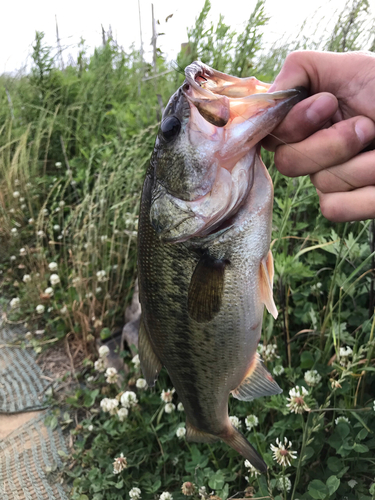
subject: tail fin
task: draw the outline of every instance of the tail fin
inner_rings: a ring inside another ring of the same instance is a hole
[[[261,472],[264,473],[267,471],[267,466],[263,460],[247,440],[244,435],[230,424],[230,428],[228,425],[228,432],[224,435],[220,435],[220,438],[227,444],[234,449],[244,457],[249,460],[252,465]]]

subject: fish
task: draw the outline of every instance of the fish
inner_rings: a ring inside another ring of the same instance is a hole
[[[264,307],[276,318],[277,312],[272,293],[274,269],[270,248],[273,200],[273,185],[267,170],[260,157],[260,141],[276,127],[294,105],[307,95],[303,88],[268,93],[269,85],[253,77],[237,78],[215,70],[197,60],[185,69],[185,81],[170,99],[164,111],[142,190],[138,228],[138,267],[139,293],[142,312],[138,344],[141,367],[148,386],[153,387],[164,365],[186,413],[186,436],[188,441],[210,443],[221,440],[237,451],[262,473],[267,470],[266,464],[241,432],[232,425],[228,413],[229,394],[242,401],[282,393],[281,389],[264,366],[257,352],[261,331]]]

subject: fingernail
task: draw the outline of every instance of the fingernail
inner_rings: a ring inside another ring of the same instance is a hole
[[[326,120],[335,112],[336,106],[335,97],[325,94],[318,97],[311,105],[306,111],[306,116],[308,120],[315,124],[318,124]]]
[[[359,139],[364,145],[368,143],[374,139],[375,135],[375,125],[372,120],[366,117],[360,117],[355,124],[355,131]]]

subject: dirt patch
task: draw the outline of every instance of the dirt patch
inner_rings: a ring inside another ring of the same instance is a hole
[[[71,338],[70,339],[60,343],[48,349],[39,356],[36,361],[41,368],[43,372],[51,376],[50,380],[59,379],[66,375],[68,372],[72,374],[80,370],[83,361],[88,354],[84,347],[82,340]]]
[[[14,431],[19,428],[27,422],[43,413],[43,411],[36,411],[32,412],[26,412],[14,414],[0,414],[0,440],[4,439],[10,434]]]

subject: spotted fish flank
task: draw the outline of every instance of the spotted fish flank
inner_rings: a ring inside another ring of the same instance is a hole
[[[276,318],[277,310],[272,297],[273,263],[270,247],[273,194],[272,182],[259,154],[259,141],[270,132],[305,94],[300,90],[294,89],[283,92],[267,93],[269,86],[253,78],[238,79],[216,71],[197,61],[186,68],[186,81],[171,98],[165,110],[143,187],[138,230],[138,262],[142,325],[140,329],[139,352],[143,372],[148,384],[153,387],[162,366],[166,367],[187,415],[187,439],[198,442],[212,442],[221,439],[245,457],[259,470],[266,471],[265,463],[242,434],[231,424],[228,415],[228,398],[230,394],[239,399],[248,401],[260,396],[281,393],[280,389],[263,365],[256,351],[260,337],[264,305]]]

